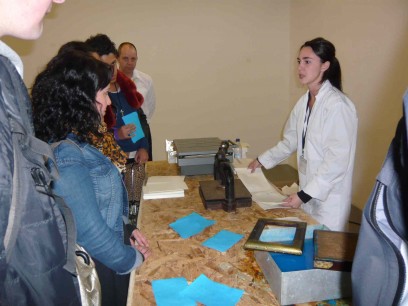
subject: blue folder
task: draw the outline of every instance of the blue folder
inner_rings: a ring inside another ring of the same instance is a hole
[[[144,137],[145,137],[145,135],[139,119],[138,114],[137,112],[132,112],[122,117],[123,120],[125,124],[134,124],[136,127],[135,135],[131,138],[133,143],[135,143],[140,139]]]

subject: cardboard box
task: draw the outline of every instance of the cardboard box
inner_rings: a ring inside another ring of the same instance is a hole
[[[351,295],[351,273],[349,272],[319,269],[310,269],[291,271],[286,268],[281,262],[285,263],[290,266],[290,262],[289,257],[283,258],[279,261],[279,256],[297,256],[297,255],[278,254],[270,252],[260,251],[255,251],[255,258],[278,301],[282,305],[286,305],[350,297]],[[321,225],[307,226],[305,241],[305,246],[307,241],[309,246],[304,248],[304,255],[309,257],[313,268],[313,231],[316,229],[328,229]],[[287,237],[282,236],[282,232],[280,229],[279,240],[272,241],[287,241],[291,239],[289,232]],[[270,231],[270,236],[273,237],[273,232],[276,229],[266,229],[263,231]]]

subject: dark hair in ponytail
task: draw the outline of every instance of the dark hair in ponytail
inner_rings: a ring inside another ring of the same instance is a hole
[[[324,72],[322,78],[322,82],[329,80],[333,86],[342,91],[341,71],[340,64],[338,60],[335,55],[336,50],[334,45],[330,42],[320,37],[306,42],[302,45],[300,49],[306,47],[310,47],[314,52],[321,60],[322,63],[329,61],[330,65],[328,69]]]

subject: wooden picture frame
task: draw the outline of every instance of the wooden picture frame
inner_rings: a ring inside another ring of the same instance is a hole
[[[259,218],[254,228],[244,246],[245,249],[249,249],[265,251],[284,253],[298,255],[302,255],[305,236],[306,233],[307,223],[305,222],[292,221],[275,219]],[[265,228],[270,225],[275,226],[287,227],[291,227],[295,228],[295,234],[292,241],[290,243],[274,242],[266,242],[260,240],[261,235]]]

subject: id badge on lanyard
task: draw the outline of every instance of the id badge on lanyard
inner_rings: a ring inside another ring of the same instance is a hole
[[[299,164],[299,170],[302,174],[306,175],[307,163],[307,161],[303,155],[303,153],[300,157]]]

